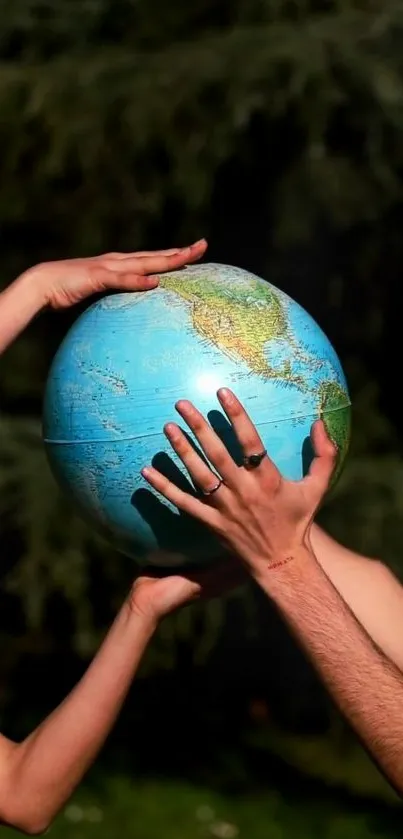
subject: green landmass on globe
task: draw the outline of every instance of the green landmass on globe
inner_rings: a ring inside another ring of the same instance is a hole
[[[349,446],[351,429],[351,408],[350,404],[343,404],[348,398],[348,394],[345,388],[334,382],[324,382],[319,386],[318,393],[320,404],[320,415],[325,425],[328,435],[337,447],[338,452],[336,467],[332,479],[332,487],[336,484],[341,473],[345,457]]]
[[[193,305],[193,320],[194,328],[217,346],[220,350],[245,361],[253,372],[270,377],[281,378],[281,371],[270,366],[264,353],[265,344],[273,339],[285,337],[287,333],[287,320],[279,298],[274,291],[251,281],[247,287],[233,288],[229,282],[214,282],[214,274],[206,280],[205,276],[195,280],[188,284],[184,284],[182,275],[178,272],[164,276],[161,280],[162,287],[175,293]]]
[[[290,361],[285,361],[281,364],[269,363],[267,350],[270,343],[279,338],[286,340],[292,348],[294,356],[309,362],[309,368],[320,368],[323,361],[302,351],[291,330],[285,304],[289,297],[268,283],[262,284],[261,279],[249,274],[247,283],[234,286],[231,275],[225,276],[213,267],[207,277],[205,272],[195,273],[191,282],[184,282],[183,270],[163,275],[160,279],[161,287],[176,294],[192,305],[192,319],[195,330],[211,342],[222,352],[244,361],[252,372],[265,378],[271,378],[303,389],[309,385],[303,375],[293,373]],[[317,392],[318,414],[323,419],[328,433],[338,449],[338,462],[333,479],[333,484],[338,480],[350,439],[351,410],[349,395],[346,388],[334,380],[318,384]]]

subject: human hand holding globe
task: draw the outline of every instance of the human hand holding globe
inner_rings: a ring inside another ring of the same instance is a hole
[[[236,558],[228,555],[218,557],[210,569],[198,573],[188,569],[181,574],[164,574],[160,569],[153,574],[141,575],[137,577],[132,587],[129,597],[131,611],[153,626],[157,625],[164,617],[185,605],[195,601],[209,599],[220,596],[245,583],[247,579],[246,573]]]
[[[214,532],[225,547],[242,559],[256,579],[269,568],[276,568],[293,560],[310,545],[310,529],[316,513],[329,487],[336,463],[337,449],[328,436],[322,421],[315,422],[312,429],[313,458],[306,476],[300,481],[285,480],[265,450],[261,437],[241,403],[231,391],[223,389],[217,393],[220,403],[233,429],[244,456],[245,465],[237,466],[222,441],[199,411],[189,402],[182,400],[175,406],[200,447],[200,455],[177,424],[169,422],[165,427],[165,433],[173,449],[182,462],[199,496],[184,491],[152,466],[143,468],[142,474],[149,484],[167,500],[185,513],[194,517]]]
[[[68,259],[42,263],[31,268],[19,278],[19,282],[34,290],[38,298],[38,308],[47,307],[57,310],[69,307],[92,295],[110,290],[131,291],[146,291],[158,286],[158,273],[178,269],[199,260],[206,251],[207,243],[204,239],[189,246],[155,251],[141,251],[129,253],[114,252],[92,257]]]

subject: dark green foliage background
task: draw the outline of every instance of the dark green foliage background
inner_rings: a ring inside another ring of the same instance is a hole
[[[401,550],[403,487],[401,455],[399,287],[402,267],[403,6],[391,0],[195,0],[192,4],[171,0],[14,0],[13,4],[0,0],[0,286],[37,261],[113,250],[178,245],[206,234],[210,241],[209,259],[241,265],[281,286],[317,318],[337,348],[348,375],[354,408],[352,448],[344,474],[322,516],[324,524],[341,540],[369,555],[382,557],[398,574],[403,573]],[[60,498],[46,465],[40,438],[41,396],[49,361],[76,313],[41,316],[0,360],[0,507],[2,538],[0,705],[8,733],[21,734],[68,689],[97,645],[136,572],[131,562],[106,551]],[[263,747],[269,764],[275,754],[303,774],[388,798],[387,790],[332,711],[314,677],[269,606],[251,589],[223,601],[184,611],[164,622],[146,659],[141,686],[130,701],[121,726],[147,719],[149,696],[163,678],[167,712],[183,728],[185,695],[197,704],[192,724],[214,733],[214,750]],[[216,722],[227,715],[228,701],[235,705],[229,742]],[[255,700],[262,701],[272,723],[256,723]]]

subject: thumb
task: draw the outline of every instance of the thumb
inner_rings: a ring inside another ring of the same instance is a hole
[[[328,435],[325,425],[323,420],[318,420],[313,425],[311,431],[311,440],[315,456],[311,464],[307,477],[308,482],[316,489],[320,498],[322,497],[328,488],[334,470],[336,465],[337,455],[337,448]]]

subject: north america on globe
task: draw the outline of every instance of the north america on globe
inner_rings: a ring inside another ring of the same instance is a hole
[[[284,293],[267,282],[262,282],[259,278],[249,275],[248,282],[239,286],[234,286],[233,279],[240,269],[232,268],[226,272],[221,266],[209,266],[208,284],[204,272],[198,267],[190,270],[196,278],[191,282],[183,283],[181,272],[167,275],[161,279],[161,287],[173,292],[192,305],[192,322],[195,330],[222,351],[235,358],[242,359],[253,372],[264,378],[273,379],[281,386],[293,385],[302,389],[309,389],[311,382],[316,393],[319,417],[324,417],[328,432],[339,448],[343,450],[349,434],[350,401],[346,383],[332,369],[328,379],[324,378],[318,383],[312,376],[312,368],[326,371],[326,360],[315,354],[315,350],[303,349],[304,331],[293,330],[289,312],[290,307],[298,305]],[[279,352],[280,341],[284,347],[285,355],[292,355],[307,366],[307,372],[294,372],[290,358],[281,359]]]

